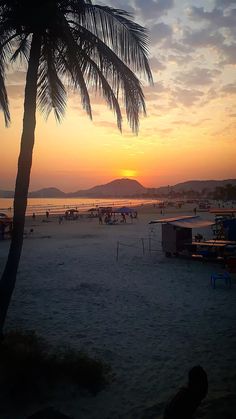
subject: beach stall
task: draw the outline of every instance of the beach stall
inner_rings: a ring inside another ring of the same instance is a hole
[[[217,239],[221,239],[235,241],[236,239],[236,209],[232,208],[228,208],[226,209],[214,209],[209,212],[213,213],[215,216],[215,230],[214,232]]]
[[[166,255],[166,256],[170,256],[174,255],[177,256],[185,251],[187,255],[192,249],[188,247],[193,244],[192,229],[196,229],[208,227],[213,225],[215,223],[212,221],[204,220],[197,216],[184,216],[180,217],[164,218],[152,221],[148,224],[161,223],[162,225],[162,248]],[[194,237],[199,240],[203,237],[199,234]]]

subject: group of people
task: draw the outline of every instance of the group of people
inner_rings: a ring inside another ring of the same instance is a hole
[[[116,224],[120,222],[121,223],[126,223],[127,221],[127,217],[129,216],[132,222],[133,220],[133,218],[137,218],[137,214],[136,210],[135,212],[127,214],[125,213],[120,213],[121,219],[117,218],[117,214],[110,212],[105,213],[99,212],[98,215],[99,224],[103,224],[103,222],[106,224]],[[104,219],[103,217],[104,215]]]

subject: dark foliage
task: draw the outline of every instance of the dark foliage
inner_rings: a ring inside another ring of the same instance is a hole
[[[110,367],[101,361],[90,357],[86,354],[82,352],[78,352],[69,348],[64,349],[52,348],[41,338],[37,336],[35,332],[24,332],[16,330],[7,333],[1,342],[0,347],[0,392],[6,397],[18,401],[31,401],[50,397],[50,389],[56,389],[57,385],[70,385],[81,390],[85,390],[94,395],[109,383],[111,377],[110,372]]]

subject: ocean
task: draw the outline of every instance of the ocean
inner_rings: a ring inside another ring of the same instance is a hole
[[[68,209],[74,208],[81,212],[85,212],[92,208],[104,206],[115,207],[130,206],[134,207],[139,205],[151,203],[155,204],[160,202],[160,200],[154,199],[140,199],[118,198],[60,198],[29,198],[26,213],[26,215],[31,215],[34,213],[37,215],[43,215],[47,210],[52,214],[58,215],[63,213]],[[4,212],[9,216],[13,216],[13,199],[5,198],[0,198],[0,212]]]

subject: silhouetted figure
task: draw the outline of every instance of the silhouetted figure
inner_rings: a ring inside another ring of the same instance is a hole
[[[99,224],[103,224],[103,218],[101,213],[100,212],[98,216],[99,220]]]
[[[192,419],[194,413],[200,404],[202,400],[206,397],[208,390],[208,381],[206,373],[201,366],[195,366],[189,371],[188,378],[188,383],[187,387],[181,388],[174,397],[167,405],[164,414],[163,419]]]
[[[49,216],[49,211],[46,211],[46,218],[50,217]]]
[[[32,216],[33,220],[35,220],[36,216],[34,212],[33,212]]]

